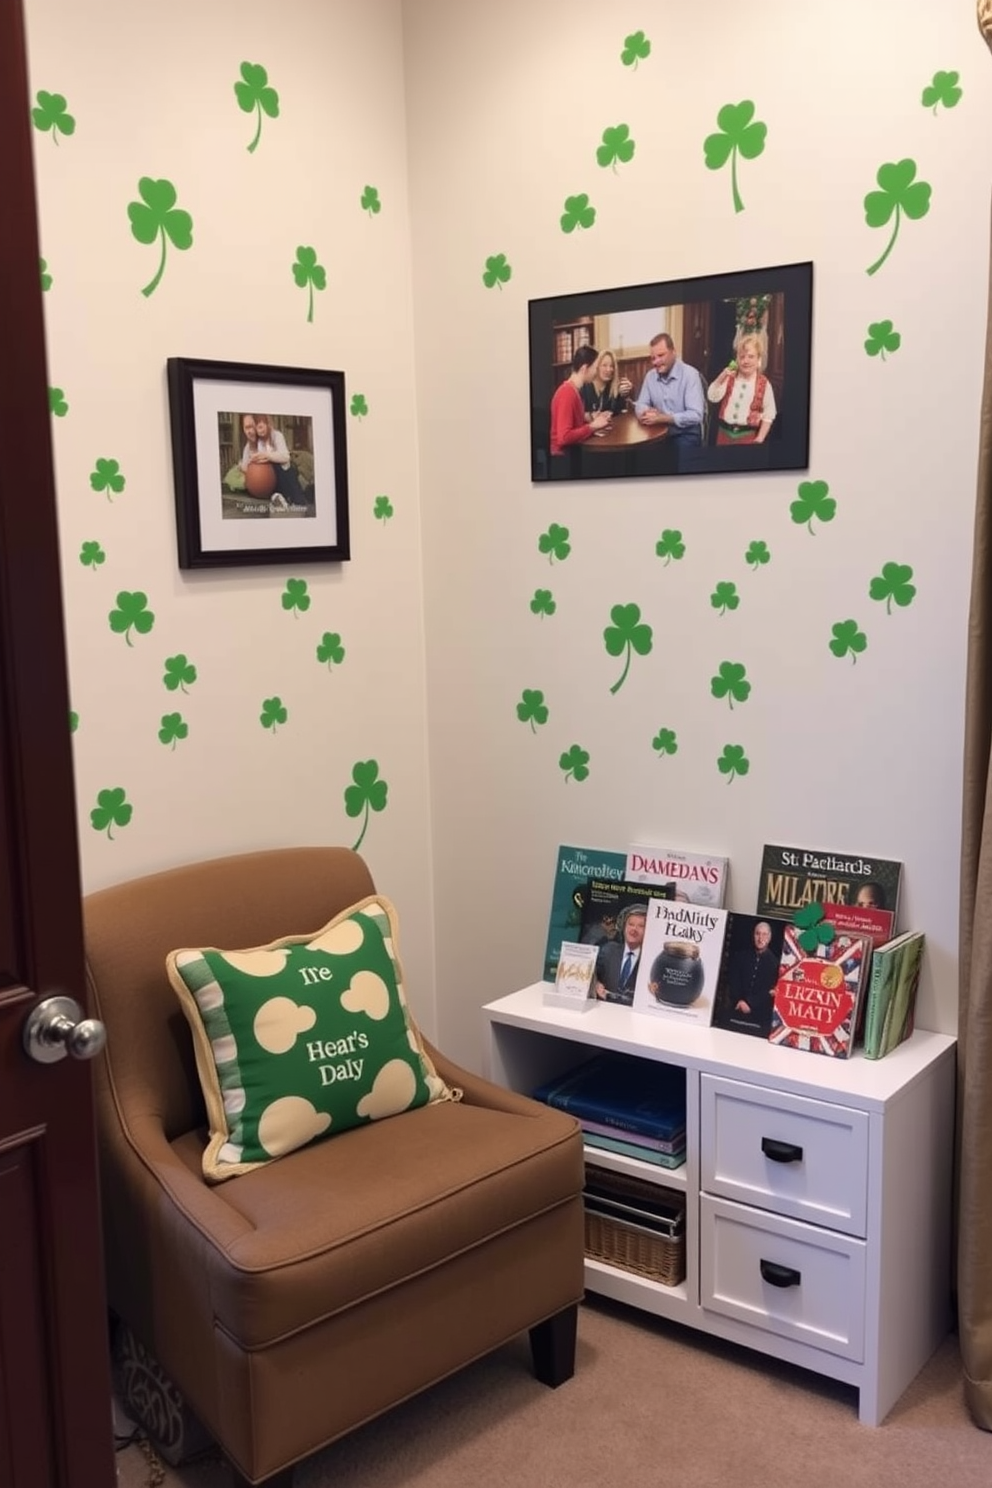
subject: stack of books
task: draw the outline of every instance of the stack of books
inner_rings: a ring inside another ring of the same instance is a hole
[[[663,1168],[677,1168],[685,1163],[686,1133],[686,1097],[684,1068],[605,1051],[532,1091],[534,1098],[572,1114],[580,1122],[586,1147],[628,1155]]]

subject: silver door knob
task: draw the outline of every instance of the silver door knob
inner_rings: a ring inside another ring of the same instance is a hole
[[[82,1019],[82,1009],[74,999],[56,995],[42,1001],[35,1006],[25,1023],[23,1033],[23,1045],[27,1054],[37,1062],[48,1063],[59,1061],[68,1054],[75,1058],[84,1060],[91,1059],[102,1050],[106,1042],[106,1030],[102,1022],[96,1019]]]

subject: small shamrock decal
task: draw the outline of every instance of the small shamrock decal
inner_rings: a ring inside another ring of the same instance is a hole
[[[891,320],[885,320],[869,324],[867,338],[864,343],[864,349],[870,357],[880,356],[884,362],[887,352],[892,353],[898,350],[901,343],[901,334],[895,331]]]
[[[381,812],[386,808],[388,789],[387,783],[379,778],[379,765],[375,759],[357,763],[352,768],[353,784],[346,787],[344,794],[345,811],[350,819],[364,814],[361,832],[351,851],[357,851],[363,841],[370,818],[370,811]]]
[[[920,101],[924,107],[932,110],[935,115],[941,105],[948,109],[955,107],[962,97],[962,89],[958,86],[960,74],[956,71],[938,71],[933,76],[931,84],[923,89]]]
[[[728,784],[732,783],[736,775],[744,776],[748,774],[750,767],[750,763],[743,746],[735,744],[727,744],[717,762],[718,771],[728,777]]]
[[[621,61],[624,66],[637,68],[638,60],[644,60],[650,55],[651,44],[642,30],[625,37],[624,47],[621,53]]]
[[[537,733],[537,726],[545,724],[548,720],[549,710],[544,701],[544,693],[539,690],[523,689],[521,700],[516,707],[518,719],[522,722],[529,722],[533,733]]]
[[[661,728],[652,741],[652,747],[658,754],[659,758],[677,753],[678,747],[676,732],[668,728]]]
[[[295,283],[300,289],[309,287],[307,324],[312,323],[314,307],[314,290],[323,291],[326,287],[326,273],[324,267],[317,262],[316,250],[309,246],[298,246],[296,260],[291,267]]]
[[[575,744],[559,757],[559,768],[563,771],[566,783],[571,777],[578,782],[584,781],[589,775],[589,753],[581,749],[579,745]]]
[[[550,616],[554,614],[557,606],[550,590],[544,589],[536,589],[530,603],[530,608],[533,613],[542,617],[546,615]]]
[[[764,150],[767,131],[766,124],[754,120],[755,106],[749,99],[736,104],[726,104],[718,111],[717,120],[719,132],[707,136],[704,141],[704,157],[707,168],[714,170],[722,168],[730,159],[733,203],[736,214],[744,209],[737,182],[737,163],[738,155],[747,160],[758,158]]]
[[[109,840],[114,840],[111,828],[115,825],[122,828],[128,826],[133,813],[133,807],[126,801],[126,792],[122,787],[99,790],[97,797],[97,805],[90,813],[91,824],[95,830],[101,832],[106,831]]]
[[[70,710],[69,713],[69,723],[70,733],[74,733],[78,729],[80,720],[77,712]]]
[[[47,261],[43,258],[39,259],[41,289],[45,292],[52,288],[53,278],[47,271]]]
[[[833,624],[832,637],[829,643],[830,650],[839,659],[850,653],[852,663],[856,663],[857,654],[864,652],[867,647],[867,636],[859,630],[856,620],[851,619]]]
[[[633,654],[644,656],[651,652],[653,642],[651,626],[641,621],[641,612],[638,605],[632,603],[613,606],[610,613],[612,624],[603,630],[604,643],[608,654],[613,657],[625,656],[625,664],[622,674],[609,690],[614,696],[626,680]]]
[[[501,253],[493,256],[487,257],[482,278],[485,287],[490,288],[495,286],[501,289],[503,284],[510,280],[512,273],[512,269],[504,254]]]
[[[194,684],[197,678],[197,668],[191,664],[185,654],[180,653],[165,660],[164,667],[163,683],[167,690],[172,691],[180,690],[184,693],[188,693],[188,687]]]
[[[360,419],[367,415],[369,411],[366,399],[363,394],[354,394],[351,399],[350,406],[350,413],[354,416]]]
[[[381,211],[381,203],[377,189],[370,185],[366,185],[361,196],[360,205],[371,217]]]
[[[325,632],[316,648],[316,657],[319,663],[327,665],[329,671],[332,670],[334,664],[340,664],[345,658],[345,651],[338,633]]]
[[[288,612],[304,613],[310,608],[311,600],[308,591],[308,585],[306,580],[292,578],[287,581],[286,588],[281,597],[282,608]]]
[[[181,714],[177,712],[162,716],[158,735],[160,742],[164,745],[170,745],[174,752],[177,741],[185,739],[188,735],[189,729]]]
[[[892,562],[883,563],[881,574],[871,579],[869,587],[869,595],[873,600],[886,602],[887,613],[891,615],[893,602],[900,607],[905,607],[911,604],[916,594],[916,587],[912,584],[913,570],[911,566]]]
[[[288,711],[279,696],[264,699],[260,716],[260,722],[263,728],[271,729],[274,737],[278,726],[286,723],[288,719]]]
[[[573,232],[576,227],[587,229],[592,227],[596,218],[596,210],[589,203],[588,194],[583,193],[567,197],[564,203],[564,211],[560,218],[560,225],[563,232],[569,234]]]
[[[170,240],[177,250],[184,251],[191,248],[193,224],[190,213],[176,207],[177,193],[174,184],[166,179],[154,179],[146,176],[140,178],[138,185],[140,200],[129,202],[127,209],[132,235],[140,244],[149,245],[161,238],[161,252],[159,265],[153,279],[140,291],[147,299],[158,287],[165,270],[168,244]]]
[[[770,561],[770,553],[766,543],[761,540],[754,540],[750,544],[745,554],[745,561],[756,573],[760,567]]]
[[[821,480],[801,482],[798,487],[798,500],[790,504],[790,513],[793,521],[797,524],[806,524],[811,535],[816,535],[812,526],[814,518],[826,523],[832,520],[836,511],[836,500],[829,496],[829,487],[827,482]]]
[[[735,583],[728,581],[717,582],[715,590],[710,597],[711,606],[719,611],[723,615],[738,608],[740,602]]]
[[[99,565],[105,562],[106,556],[98,541],[84,541],[79,554],[79,560],[82,565],[92,567],[95,573]]]
[[[112,500],[114,494],[118,494],[124,490],[126,485],[126,480],[120,470],[118,461],[114,459],[98,458],[95,463],[95,467],[89,477],[91,487],[95,492],[106,491],[108,500]]]
[[[377,495],[374,500],[373,515],[376,520],[382,521],[383,525],[394,516],[394,507],[387,495]]]
[[[748,699],[751,689],[751,683],[746,680],[746,668],[744,664],[725,661],[720,664],[718,675],[711,678],[711,692],[713,697],[719,699],[726,697],[732,711],[735,699],[743,703]]]
[[[257,115],[257,126],[255,134],[247,148],[249,153],[253,153],[259,143],[264,115],[274,119],[279,116],[279,97],[277,91],[268,84],[268,76],[266,68],[260,64],[242,62],[240,69],[241,79],[233,84],[238,105],[243,112],[250,113],[254,110]]]
[[[40,90],[36,93],[36,105],[32,110],[32,121],[36,129],[42,132],[51,130],[54,143],[58,146],[60,134],[69,137],[74,134],[76,122],[73,116],[67,112],[67,100],[63,95]]]
[[[821,903],[811,902],[798,909],[792,923],[801,931],[797,938],[802,949],[812,954],[821,946],[826,946],[832,944],[836,934],[835,927],[824,920],[824,909]]]
[[[63,417],[67,414],[69,407],[62,388],[58,387],[48,387],[49,410],[55,417]]]
[[[926,181],[915,181],[917,163],[909,157],[898,162],[889,162],[882,165],[875,176],[880,190],[869,192],[864,198],[865,221],[870,228],[884,227],[894,217],[894,226],[889,242],[878,260],[867,269],[867,275],[873,275],[884,264],[896,242],[903,215],[911,220],[919,220],[929,211],[932,188]]]
[[[569,529],[553,522],[549,527],[548,531],[540,536],[538,542],[538,551],[549,556],[549,563],[553,563],[556,558],[562,562],[569,556],[571,549],[569,541]]]
[[[117,608],[111,611],[108,616],[110,628],[115,634],[124,634],[128,647],[132,646],[130,635],[132,628],[140,635],[148,634],[153,627],[155,619],[154,613],[147,608],[148,602],[146,594],[140,591],[121,591],[116,595]]]
[[[672,560],[680,560],[684,555],[686,550],[681,531],[676,529],[664,529],[656,545],[656,555],[664,559],[665,566],[669,565]]]
[[[613,171],[617,174],[617,163],[629,163],[635,153],[635,143],[629,136],[629,127],[625,122],[613,127],[607,127],[602,133],[602,144],[597,148],[596,155],[598,164],[605,168],[612,165]]]

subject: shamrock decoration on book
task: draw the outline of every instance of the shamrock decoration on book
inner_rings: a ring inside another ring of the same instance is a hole
[[[836,934],[834,926],[824,920],[823,904],[813,902],[803,906],[796,912],[793,923],[800,932],[797,938],[802,949],[814,954],[819,947],[831,944]]]

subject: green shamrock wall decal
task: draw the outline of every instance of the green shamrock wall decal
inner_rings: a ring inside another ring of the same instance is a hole
[[[930,85],[922,89],[921,102],[924,107],[932,110],[935,116],[941,104],[947,109],[955,107],[962,97],[962,89],[958,86],[960,74],[956,71],[939,71],[934,74]]]
[[[76,732],[79,726],[80,721],[79,714],[73,710],[69,710],[69,723],[70,733]]]
[[[559,768],[563,771],[566,784],[570,778],[580,783],[588,778],[590,754],[577,744],[573,744],[568,751],[562,753],[559,759]]]
[[[95,492],[106,491],[107,499],[112,501],[114,495],[122,492],[126,485],[126,480],[120,469],[118,461],[114,459],[98,458],[95,463],[95,467],[89,477],[91,487]]]
[[[294,618],[300,613],[304,613],[310,608],[311,600],[308,591],[308,585],[305,579],[289,578],[281,598],[282,609],[294,613]]]
[[[864,652],[867,647],[867,636],[859,629],[856,620],[849,619],[834,624],[832,628],[832,638],[829,643],[830,650],[839,659],[850,653],[852,663],[856,663],[857,655]]]
[[[69,407],[62,388],[58,387],[48,387],[49,410],[55,417],[64,417],[68,413]]]
[[[833,520],[836,510],[836,500],[829,496],[829,487],[827,482],[821,480],[801,482],[798,487],[798,500],[790,504],[790,512],[793,522],[799,525],[806,524],[811,535],[816,535],[813,526],[814,519],[826,522]]]
[[[569,556],[571,549],[569,541],[569,529],[556,523],[552,523],[547,531],[538,538],[538,549],[541,554],[549,555],[549,563],[553,563],[556,559],[563,561]]]
[[[174,656],[166,658],[164,665],[163,683],[167,690],[172,691],[181,690],[184,694],[188,692],[188,687],[193,685],[197,678],[197,670],[184,653],[179,653]]]
[[[79,561],[84,566],[90,566],[95,573],[97,568],[105,562],[106,555],[99,543],[95,541],[84,541],[79,554]]]
[[[253,153],[258,145],[262,129],[263,115],[273,119],[279,117],[279,97],[277,91],[268,84],[268,76],[266,68],[260,64],[242,62],[240,69],[241,79],[233,85],[238,104],[243,112],[250,113],[254,110],[257,116],[257,128],[253,138],[247,147],[248,153]]]
[[[345,657],[345,649],[341,643],[341,636],[337,633],[325,632],[316,648],[316,658],[320,664],[326,664],[329,671],[333,670],[333,665],[342,663]]]
[[[361,419],[368,414],[369,410],[366,398],[363,394],[357,393],[352,396],[350,403],[350,413],[355,417]]]
[[[726,698],[732,711],[735,700],[742,703],[748,700],[751,690],[751,683],[746,680],[746,668],[744,664],[725,661],[720,664],[718,675],[711,678],[711,692],[713,697],[719,699]]]
[[[158,736],[161,743],[175,750],[177,742],[187,738],[189,730],[187,724],[180,713],[177,712],[161,716],[161,723]]]
[[[45,293],[51,289],[53,282],[53,276],[47,272],[47,263],[44,258],[40,258],[39,261],[41,289]]]
[[[744,776],[748,774],[750,767],[750,762],[745,752],[744,747],[738,744],[726,744],[717,762],[718,771],[727,776],[727,783],[731,784],[736,775]]]
[[[39,90],[36,95],[36,105],[32,110],[31,117],[35,128],[42,132],[51,131],[54,144],[58,146],[60,134],[68,138],[74,134],[76,125],[75,119],[67,110],[67,100],[62,94]]]
[[[169,241],[179,251],[188,250],[192,244],[193,221],[190,213],[176,207],[177,193],[172,182],[167,179],[156,179],[145,176],[139,179],[138,190],[141,200],[129,202],[127,209],[133,238],[142,245],[151,245],[160,240],[161,251],[158,269],[152,279],[141,291],[144,297],[149,297],[159,285],[165,270]]]
[[[678,750],[677,736],[674,730],[667,728],[661,728],[652,741],[652,747],[661,759],[668,755],[674,755]]]
[[[872,599],[878,601],[885,601],[887,613],[891,615],[893,602],[900,607],[905,607],[911,604],[916,594],[916,587],[912,584],[913,570],[911,566],[894,562],[886,562],[882,568],[881,574],[872,578],[869,587],[869,594]]]
[[[377,189],[370,185],[365,185],[360,201],[360,206],[371,217],[381,212],[381,203]]]
[[[326,273],[324,267],[318,263],[316,251],[312,246],[298,246],[296,253],[296,260],[291,267],[294,280],[299,288],[308,288],[308,305],[307,324],[313,323],[314,299],[314,289],[321,293],[326,287]]]
[[[260,723],[263,728],[271,730],[274,737],[278,726],[286,724],[288,717],[288,710],[278,695],[264,700],[259,718]]]
[[[530,723],[532,733],[537,733],[537,726],[545,725],[549,716],[549,710],[544,701],[543,691],[537,690],[524,689],[516,709],[518,718],[521,722]]]
[[[577,227],[587,229],[592,227],[596,218],[596,209],[590,205],[588,195],[584,193],[566,197],[564,204],[564,209],[560,219],[560,224],[562,232],[570,235]]]
[[[768,127],[762,122],[754,121],[755,105],[749,99],[736,104],[726,104],[719,111],[717,117],[718,131],[706,137],[703,144],[705,165],[711,170],[721,169],[730,159],[733,203],[736,214],[744,209],[737,182],[737,163],[738,155],[747,160],[755,159],[763,153]]]
[[[630,603],[612,606],[610,613],[612,624],[604,629],[603,638],[607,653],[614,658],[625,654],[625,665],[620,677],[610,688],[610,694],[615,695],[626,680],[633,654],[644,656],[651,652],[653,641],[651,626],[641,621],[641,611],[638,605]]]
[[[636,148],[634,140],[630,138],[629,126],[624,122],[615,126],[604,129],[601,144],[596,151],[596,158],[599,165],[605,168],[611,166],[616,175],[618,163],[628,163],[633,157]]]
[[[497,287],[501,289],[503,283],[510,281],[512,269],[503,253],[487,257],[482,277],[483,282],[486,288]]]
[[[387,806],[388,784],[379,778],[379,763],[374,759],[362,762],[357,762],[352,769],[353,784],[346,787],[344,794],[345,811],[349,818],[356,818],[364,814],[360,834],[352,849],[357,852],[365,836],[370,819],[370,812],[382,812]]]
[[[901,334],[895,331],[891,320],[884,320],[869,324],[867,338],[864,343],[865,352],[872,357],[880,356],[884,362],[887,353],[893,353],[898,350],[901,343]]]
[[[740,600],[735,583],[728,581],[718,582],[714,591],[710,597],[711,606],[717,610],[721,616],[726,614],[728,610],[732,611],[739,607]]]
[[[871,276],[880,269],[893,249],[898,236],[903,216],[911,220],[919,220],[929,212],[932,189],[928,182],[916,180],[916,162],[909,157],[896,162],[887,162],[880,167],[876,175],[879,190],[867,193],[864,199],[865,221],[870,228],[882,228],[894,217],[893,232],[881,256],[865,271]]]
[[[384,525],[394,516],[394,508],[388,496],[383,494],[375,497],[373,509],[373,515],[375,519],[381,521]]]
[[[100,790],[97,795],[97,805],[90,813],[90,818],[93,829],[99,832],[106,832],[109,840],[114,840],[112,826],[123,828],[130,823],[134,808],[127,802],[125,789],[118,787]]]
[[[831,944],[835,938],[836,932],[834,926],[824,920],[824,909],[822,903],[812,902],[798,908],[792,923],[801,931],[797,938],[801,948],[813,955],[819,947]]]
[[[621,61],[624,66],[636,69],[639,61],[647,58],[651,51],[651,43],[646,37],[643,31],[638,31],[626,37],[621,55]]]
[[[148,600],[146,594],[140,591],[121,591],[116,596],[117,608],[110,612],[108,618],[111,631],[117,634],[124,634],[127,645],[132,647],[131,634],[132,629],[142,636],[152,631],[155,619],[154,613],[148,609]]]
[[[745,562],[756,572],[764,565],[770,561],[770,553],[766,543],[761,540],[754,540],[750,544],[745,554]]]
[[[534,594],[530,602],[530,608],[533,613],[543,618],[544,615],[550,616],[555,613],[557,606],[551,591],[539,588],[535,590]]]
[[[686,550],[685,544],[682,539],[682,531],[675,529],[664,529],[655,547],[656,555],[664,559],[665,566],[669,565],[672,560],[681,560]]]

